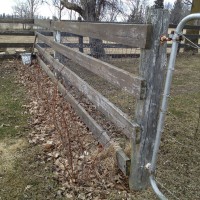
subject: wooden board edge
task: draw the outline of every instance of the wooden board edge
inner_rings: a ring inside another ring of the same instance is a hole
[[[106,147],[110,146],[113,142],[112,141],[106,132],[107,131],[104,131],[102,127],[99,125],[97,123],[87,112],[74,98],[74,97],[69,94],[61,83],[57,80],[55,76],[46,65],[38,55],[37,58],[39,62],[40,65],[47,74],[51,79],[54,83],[58,84],[59,93],[60,92],[61,92],[65,99],[70,103],[77,113],[81,119],[88,127],[92,132],[94,135],[103,146]],[[130,160],[125,154],[122,150],[123,149],[118,149],[116,152],[117,164],[120,170],[127,176],[129,173],[129,164]]]

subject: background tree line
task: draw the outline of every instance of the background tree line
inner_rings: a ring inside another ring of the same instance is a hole
[[[69,19],[74,20],[82,18],[82,20],[95,22],[102,21],[114,22],[117,21],[133,23],[145,23],[147,18],[149,9],[153,7],[157,9],[168,9],[170,13],[170,23],[174,24],[178,24],[182,18],[191,13],[200,12],[200,5],[199,0],[176,0],[173,5],[171,2],[166,4],[164,0],[155,0],[153,6],[149,7],[149,0],[16,0],[16,4],[13,7],[13,14],[18,17],[35,18],[38,16],[38,8],[43,4],[50,5],[57,11],[53,13],[55,20],[55,14],[57,19],[62,20],[63,12],[67,11]],[[96,39],[90,38],[91,49],[92,55],[96,56],[98,54],[104,55],[104,50],[102,46],[102,41]],[[199,34],[198,29],[197,31],[193,30],[187,30],[187,34]],[[193,25],[197,25],[197,20],[192,22]],[[198,40],[195,39],[193,42],[198,44]]]
[[[55,12],[51,14],[56,16],[58,19],[62,19],[63,13],[69,12],[67,15],[69,19],[76,19],[80,16],[83,20],[90,21],[108,21],[112,22],[117,21],[137,23],[145,23],[146,19],[147,13],[150,7],[149,4],[149,0],[87,0],[53,0],[49,1],[45,0],[15,0],[15,6],[13,6],[13,15],[18,17],[29,18],[33,18],[38,17],[38,9],[42,4],[53,5]],[[153,7],[158,8],[164,8],[170,10],[170,23],[177,24],[179,23],[181,19],[190,13],[192,4],[200,0],[193,0],[193,2],[189,0],[175,0],[174,4],[170,3],[165,4],[163,0],[155,0]]]

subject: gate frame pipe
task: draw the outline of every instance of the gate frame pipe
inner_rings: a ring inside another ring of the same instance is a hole
[[[153,152],[151,163],[148,163],[146,167],[149,169],[150,177],[150,182],[153,189],[157,196],[162,200],[167,200],[167,199],[162,193],[159,189],[155,180],[155,176],[156,166],[159,148],[162,134],[163,131],[165,118],[168,104],[168,98],[170,94],[170,88],[171,86],[173,73],[176,59],[178,46],[178,42],[177,39],[182,32],[182,30],[185,24],[189,21],[197,19],[200,19],[200,13],[195,13],[187,16],[181,20],[177,27],[172,39],[173,43],[172,44],[172,48],[171,52],[168,66],[167,73],[164,90],[161,108],[157,129],[156,138],[154,147]]]

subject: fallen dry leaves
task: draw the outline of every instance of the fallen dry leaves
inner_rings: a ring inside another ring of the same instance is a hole
[[[127,180],[119,171],[116,166],[115,155],[112,147],[106,150],[94,140],[92,134],[79,118],[71,107],[58,92],[57,86],[53,84],[44,72],[40,68],[37,64],[30,66],[22,66],[21,64],[19,77],[21,83],[26,87],[29,99],[29,105],[23,105],[31,115],[30,124],[33,128],[28,138],[30,145],[41,145],[45,154],[44,162],[53,161],[54,164],[53,169],[54,179],[58,181],[61,186],[57,195],[66,197],[68,199],[106,199],[108,194],[114,193],[119,194],[124,193],[128,200],[129,195],[127,192]]]

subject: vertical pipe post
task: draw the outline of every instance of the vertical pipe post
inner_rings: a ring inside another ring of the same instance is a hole
[[[172,49],[171,52],[168,67],[163,96],[160,114],[158,123],[155,143],[153,151],[152,160],[151,160],[149,172],[150,172],[150,180],[152,187],[154,191],[160,199],[165,200],[166,200],[166,198],[159,190],[156,183],[154,178],[158,154],[162,134],[164,126],[164,124],[167,108],[168,102],[168,98],[170,94],[170,89],[172,81],[173,72],[175,67],[175,63],[177,54],[178,44],[177,39],[180,33],[181,33],[184,26],[188,21],[196,19],[200,19],[200,13],[195,13],[197,14],[192,14],[187,16],[181,20],[176,29],[176,31],[173,37]]]

